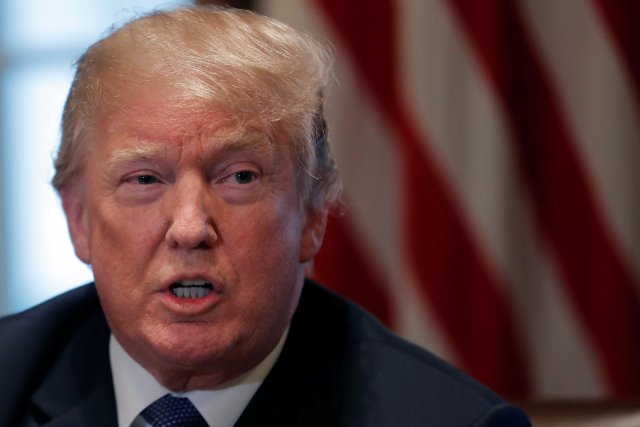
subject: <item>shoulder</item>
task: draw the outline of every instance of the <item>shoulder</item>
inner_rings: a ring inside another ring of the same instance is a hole
[[[0,344],[17,339],[17,343],[24,343],[48,341],[59,334],[67,331],[69,326],[92,316],[100,315],[101,311],[97,293],[92,283],[69,291],[23,312],[0,318]]]
[[[97,331],[108,334],[108,329],[102,313],[96,291],[93,285],[86,285],[70,291],[23,312],[5,317],[0,319],[0,345],[5,351],[0,352],[0,372],[3,372],[3,387],[0,391],[0,400],[7,404],[0,407],[0,420],[6,419],[21,408],[42,379],[49,371],[59,356],[72,341],[77,340],[78,330],[91,329],[85,336],[95,336]]]
[[[350,389],[345,394],[351,401],[348,406],[355,409],[348,415],[364,425],[438,425],[447,419],[450,426],[490,425],[495,426],[527,426],[528,422],[525,416],[494,393],[470,377],[426,350],[410,343],[395,334],[359,307],[312,283],[307,283],[301,306],[303,310],[312,312],[311,317],[324,319],[325,343],[338,341],[342,343],[333,349],[342,353],[339,358],[343,371],[342,386]]]
[[[52,355],[60,349],[80,327],[90,324],[101,324],[105,322],[94,285],[90,284],[72,290],[25,311],[5,317],[0,319],[0,348],[12,348],[11,352],[0,352],[0,371],[5,372],[15,372],[17,366],[24,367],[42,366],[45,361],[50,360]],[[15,364],[16,356],[20,358],[20,364]],[[22,373],[22,378],[31,373]]]

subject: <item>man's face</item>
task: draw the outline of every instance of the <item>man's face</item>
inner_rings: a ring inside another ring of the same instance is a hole
[[[168,387],[176,389],[200,388],[217,385],[250,369],[269,353],[282,335],[296,306],[303,280],[303,263],[311,259],[318,250],[324,229],[325,213],[308,215],[302,207],[296,182],[293,149],[281,140],[272,145],[260,132],[229,139],[229,131],[215,115],[204,116],[187,111],[173,113],[160,98],[138,97],[136,103],[99,124],[89,151],[84,174],[74,189],[63,191],[63,199],[77,255],[92,266],[101,303],[113,333],[128,352]]]

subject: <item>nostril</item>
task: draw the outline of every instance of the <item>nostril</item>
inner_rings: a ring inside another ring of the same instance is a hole
[[[200,250],[204,249],[208,249],[212,246],[209,243],[203,240],[201,243],[194,247],[193,248],[193,249]]]

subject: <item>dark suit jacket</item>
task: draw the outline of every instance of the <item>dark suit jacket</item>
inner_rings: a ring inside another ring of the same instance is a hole
[[[485,388],[429,353],[400,339],[359,308],[311,282],[307,282],[291,326],[288,339],[276,364],[237,422],[237,427],[256,426],[502,426],[516,427],[529,425],[526,416]],[[86,285],[20,314],[0,320],[0,370],[2,381],[0,389],[0,426],[96,427],[116,426],[116,409],[108,353],[109,331],[93,285]]]

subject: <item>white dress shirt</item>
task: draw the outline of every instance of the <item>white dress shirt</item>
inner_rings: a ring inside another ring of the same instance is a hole
[[[146,427],[150,425],[139,415],[141,411],[154,401],[168,393],[181,397],[188,397],[211,427],[232,427],[239,417],[275,363],[283,347],[288,332],[288,328],[272,352],[260,363],[255,368],[226,384],[222,388],[213,390],[200,390],[183,393],[173,393],[164,387],[147,371],[127,354],[115,337],[111,335],[109,349],[117,409],[118,427]]]

